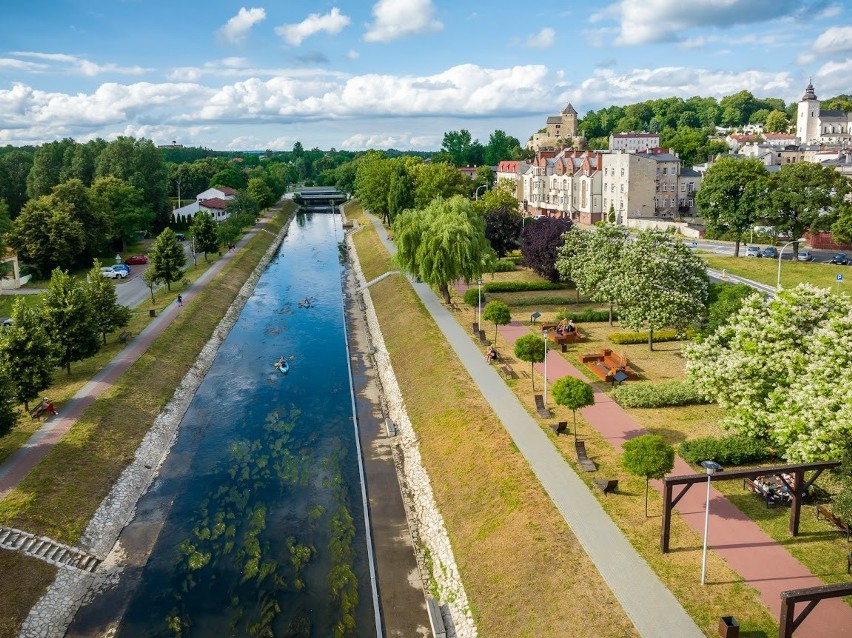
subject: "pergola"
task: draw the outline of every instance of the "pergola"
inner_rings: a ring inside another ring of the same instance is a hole
[[[852,583],[837,583],[839,584],[826,585],[785,591],[780,594],[782,601],[779,624],[779,638],[792,638],[794,632],[821,600],[828,598],[840,597],[852,594]],[[795,616],[795,603],[806,601],[808,604],[800,611],[799,616]]]
[[[840,465],[840,461],[822,461],[810,463],[755,467],[731,471],[725,471],[711,475],[710,481],[743,479],[748,478],[753,480],[756,476],[767,475],[778,476],[787,487],[791,496],[789,531],[794,536],[798,535],[802,497],[823,471]],[[698,474],[663,477],[664,487],[663,495],[664,503],[661,534],[661,553],[669,553],[671,511],[693,484],[706,482],[708,478],[707,473]],[[792,486],[783,478],[781,474],[790,474],[795,478]],[[676,496],[672,496],[674,485],[684,485],[683,489]],[[805,482],[804,474],[813,470],[813,475]]]

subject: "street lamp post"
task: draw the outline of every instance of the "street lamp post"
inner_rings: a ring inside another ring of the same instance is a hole
[[[481,330],[481,287],[483,282],[481,278],[477,279],[478,289],[478,294],[477,317],[477,330]]]
[[[701,580],[701,584],[705,585],[707,546],[709,519],[709,509],[710,487],[711,478],[714,473],[718,471],[723,471],[723,467],[714,461],[707,460],[699,463],[705,469],[707,476],[707,486],[705,512],[704,537],[703,546]]]
[[[799,238],[786,243],[779,252],[778,258],[777,279],[777,284],[776,289],[780,291],[781,289],[781,262],[782,256],[784,249],[789,246],[795,244],[805,242],[807,238]]]
[[[477,188],[475,192],[475,200],[478,200],[478,196],[480,189],[486,188],[487,190],[487,184],[483,184],[478,187]]]
[[[542,331],[544,346],[544,380],[543,403],[546,408],[547,400],[547,354],[548,350],[547,345],[547,336],[548,332],[545,327]]]

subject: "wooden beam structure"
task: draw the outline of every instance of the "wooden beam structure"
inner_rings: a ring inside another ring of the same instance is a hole
[[[710,477],[710,481],[733,480],[746,478],[753,479],[758,476],[766,475],[779,476],[788,489],[791,497],[791,508],[788,528],[792,536],[797,536],[799,531],[800,511],[803,496],[823,471],[840,465],[840,461],[822,461],[810,463],[767,466],[717,472]],[[708,478],[706,473],[689,475],[667,476],[663,478],[663,512],[661,532],[661,553],[669,553],[671,516],[672,510],[693,484],[706,482]],[[789,474],[795,478],[792,486],[780,475]],[[674,485],[684,485],[677,495],[673,494]],[[811,471],[815,472],[805,481],[804,473]]]
[[[782,603],[779,624],[779,638],[792,638],[794,632],[822,599],[846,596],[852,594],[852,583],[837,583],[839,584],[826,585],[785,591],[780,594]],[[801,611],[797,617],[795,614],[795,606],[797,602],[805,602],[809,603]]]

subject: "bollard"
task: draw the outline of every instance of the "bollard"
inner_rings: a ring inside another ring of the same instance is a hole
[[[152,308],[149,311],[149,316],[153,318],[154,317],[156,317],[156,309]]]

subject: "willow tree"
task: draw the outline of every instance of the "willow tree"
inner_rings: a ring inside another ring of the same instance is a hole
[[[488,272],[496,257],[485,236],[483,218],[473,211],[469,200],[458,195],[449,199],[436,198],[423,209],[409,209],[397,217],[392,227],[398,250],[395,260],[401,269],[438,289],[447,304],[451,303],[449,286],[452,282],[462,279],[468,282],[480,278],[484,272]]]

